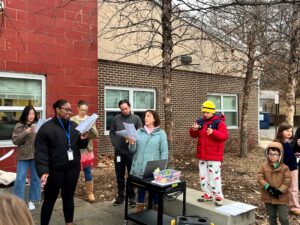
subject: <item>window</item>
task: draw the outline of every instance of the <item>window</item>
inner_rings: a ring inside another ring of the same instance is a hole
[[[156,93],[154,89],[127,88],[123,87],[114,87],[107,86],[105,89],[105,132],[107,135],[110,129],[111,123],[114,116],[120,113],[120,108],[119,110],[118,102],[123,99],[128,99],[131,105],[131,110],[134,114],[139,116],[143,122],[144,120],[144,112],[148,109],[155,109],[156,103],[155,98],[156,100]]]
[[[216,111],[224,113],[226,117],[226,124],[228,127],[229,128],[236,128],[238,125],[238,118],[237,95],[223,94],[208,94],[208,100],[212,101],[214,102],[216,107]]]
[[[41,75],[36,75],[4,72],[0,72],[0,138],[0,146],[2,147],[12,145],[11,138],[12,132],[16,123],[17,123],[22,112],[25,106],[29,104],[33,105],[41,118],[45,118],[45,77]]]

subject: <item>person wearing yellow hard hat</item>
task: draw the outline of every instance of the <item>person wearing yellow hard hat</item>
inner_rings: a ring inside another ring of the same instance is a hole
[[[216,205],[219,206],[223,205],[223,200],[224,198],[222,190],[221,177],[221,162],[223,161],[224,151],[224,143],[228,138],[228,134],[227,127],[225,123],[225,114],[216,113],[216,109],[215,104],[211,101],[205,101],[202,105],[202,110],[203,116],[199,119],[194,122],[189,132],[191,137],[198,139],[197,144],[197,154],[196,156],[199,160],[199,174],[200,186],[204,194],[199,197],[198,201],[200,202],[213,201],[214,199]]]

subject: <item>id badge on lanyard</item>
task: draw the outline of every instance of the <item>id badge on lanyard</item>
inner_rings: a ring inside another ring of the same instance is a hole
[[[70,147],[67,152],[68,156],[68,160],[70,161],[74,160],[73,151]]]
[[[70,122],[69,120],[68,130],[67,132],[60,118],[58,118],[59,121],[66,135],[68,142],[68,148],[67,152],[68,160],[70,161],[74,160],[74,156],[73,151],[71,148],[70,132]]]

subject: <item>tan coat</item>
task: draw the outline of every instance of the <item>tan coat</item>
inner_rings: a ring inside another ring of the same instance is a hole
[[[13,131],[12,138],[13,145],[14,144],[18,146],[17,156],[17,160],[27,160],[34,159],[35,157],[34,143],[36,135],[36,133],[27,133],[26,130],[29,126],[19,122],[20,123],[17,123]]]
[[[288,167],[284,164],[282,163],[283,153],[283,148],[281,143],[276,142],[272,142],[268,147],[266,150],[271,147],[276,148],[278,148],[281,152],[281,156],[279,166],[278,168],[274,169],[274,167],[268,160],[264,163],[261,165],[260,169],[257,174],[257,178],[258,182],[261,187],[261,198],[262,202],[266,203],[277,204],[287,204],[288,202],[288,188],[290,187],[291,183],[291,174]],[[268,184],[280,190],[283,194],[279,196],[279,199],[271,196],[268,191],[267,192],[264,188],[266,184]]]

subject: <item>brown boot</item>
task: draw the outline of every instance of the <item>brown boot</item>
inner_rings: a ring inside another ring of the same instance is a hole
[[[136,211],[137,213],[143,211],[144,209],[144,203],[137,203],[136,206]]]
[[[93,181],[87,181],[89,182],[85,182],[86,192],[87,197],[88,201],[93,202],[95,201],[95,198],[93,192]]]

